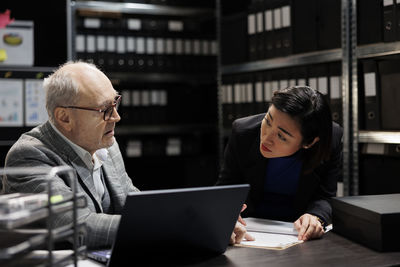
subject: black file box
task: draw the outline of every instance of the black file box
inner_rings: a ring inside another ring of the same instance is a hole
[[[333,231],[341,235],[375,250],[380,251],[400,251],[400,242],[398,241],[400,237],[400,230],[398,226],[400,225],[400,194],[387,194],[383,195],[372,195],[358,196],[336,197],[331,200],[333,212]]]

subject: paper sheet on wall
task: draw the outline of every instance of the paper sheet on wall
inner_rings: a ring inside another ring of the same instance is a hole
[[[284,249],[294,245],[302,243],[304,241],[298,240],[298,236],[297,232],[293,227],[293,223],[286,222],[280,221],[255,218],[250,217],[245,219],[247,225],[246,228],[249,234],[255,237],[255,241],[247,241],[245,240],[235,246],[250,247],[262,248],[269,249]]]
[[[17,126],[23,126],[23,79],[0,79],[0,127]]]
[[[25,126],[35,126],[40,124],[44,122],[48,119],[48,116],[45,105],[45,91],[43,88],[43,79],[26,79],[25,82]]]

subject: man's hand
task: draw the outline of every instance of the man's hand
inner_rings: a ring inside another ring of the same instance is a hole
[[[298,239],[304,241],[312,239],[321,237],[324,233],[324,231],[323,227],[321,223],[316,216],[307,213],[303,215],[293,223],[295,228],[298,232]]]
[[[231,245],[235,244],[239,244],[243,239],[245,239],[249,241],[253,241],[256,239],[249,234],[248,235],[246,228],[245,229],[246,224],[242,217],[239,215],[238,221],[237,221],[230,239],[230,243]],[[246,203],[245,205],[244,203],[241,212],[243,212],[247,207]]]

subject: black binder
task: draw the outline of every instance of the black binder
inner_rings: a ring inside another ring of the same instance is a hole
[[[387,60],[379,62],[378,65],[380,77],[381,91],[381,114],[382,130],[400,130],[400,121],[399,117],[400,111],[400,96],[399,91],[400,77],[400,73],[399,68],[400,60],[399,59],[395,60]]]
[[[254,114],[262,113],[266,111],[268,109],[267,108],[264,102],[264,82],[262,73],[257,73],[253,75],[254,85]]]
[[[381,105],[380,94],[381,91],[380,86],[379,75],[376,60],[366,60],[362,62],[362,78],[361,85],[363,85],[364,107],[364,121],[366,130],[381,130],[381,116],[380,103]]]
[[[329,83],[330,103],[332,115],[332,120],[338,123],[338,124],[343,125],[342,99],[341,72],[341,63],[338,63],[334,62],[336,63],[331,63],[329,66]]]
[[[301,53],[313,51],[317,50],[317,20],[316,16],[317,12],[317,0],[292,0],[291,10],[292,10],[292,18],[293,31],[292,35],[293,41],[293,53]]]
[[[240,14],[230,16],[226,16],[221,19],[221,61],[223,65],[243,62],[248,59],[247,51],[248,51],[247,14],[243,13],[238,13]]]
[[[400,161],[400,144],[381,144],[365,143],[361,145],[360,153],[360,177],[359,194],[375,194],[396,193],[400,193],[400,181],[398,178],[398,168]]]
[[[318,29],[317,33],[318,39],[318,49],[320,50],[331,49],[341,47],[341,1],[335,0],[317,0],[317,13]]]
[[[357,39],[359,44],[368,44],[381,42],[383,41],[382,30],[382,8],[381,1],[375,0],[357,0],[357,31],[358,35]]]
[[[383,38],[384,42],[392,42],[396,40],[396,8],[394,0],[383,0]]]

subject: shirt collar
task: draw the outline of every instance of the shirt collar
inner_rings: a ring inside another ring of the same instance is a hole
[[[108,156],[108,152],[107,149],[103,148],[96,151],[92,157],[90,153],[86,150],[74,143],[62,134],[56,127],[53,123],[50,122],[50,124],[56,133],[64,140],[70,145],[75,152],[82,160],[88,168],[92,170],[96,170],[101,167]]]

